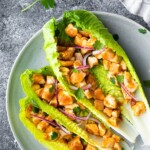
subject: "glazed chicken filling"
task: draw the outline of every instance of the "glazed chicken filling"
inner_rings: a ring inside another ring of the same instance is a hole
[[[120,119],[120,112],[119,107],[120,105],[112,95],[104,95],[102,91],[98,86],[95,79],[89,71],[88,68],[92,68],[100,63],[102,63],[104,67],[108,72],[108,79],[114,84],[121,87],[124,98],[126,102],[130,102],[134,115],[138,116],[144,113],[146,109],[144,102],[137,100],[134,95],[138,87],[138,85],[129,72],[125,62],[122,57],[117,55],[112,49],[105,47],[99,50],[94,50],[94,45],[97,41],[97,39],[88,33],[84,31],[78,30],[73,24],[69,24],[65,29],[66,34],[70,37],[74,39],[74,45],[76,45],[72,47],[68,47],[56,46],[59,53],[59,58],[61,65],[60,69],[70,84],[74,86],[70,87],[75,90],[78,88],[82,88],[85,94],[88,99],[93,99],[94,104],[97,109],[102,111],[108,116],[110,121],[112,125],[117,126]]]
[[[87,110],[82,104],[78,102],[64,90],[63,89],[59,82],[52,76],[45,76],[41,74],[33,74],[32,79],[33,81],[32,88],[40,99],[45,102],[55,107],[61,112],[73,121],[77,123],[78,126],[81,126],[81,128],[84,128],[87,132],[100,138],[102,142],[101,141],[101,146],[105,148],[115,148],[116,150],[120,150],[121,148],[120,143],[119,143],[121,139],[118,135],[114,134],[110,129],[108,129]],[[118,112],[120,110],[118,110],[113,107],[113,109],[111,108],[104,108],[105,103],[108,105],[106,102],[103,101],[104,96],[102,95],[102,91],[98,88],[96,88],[95,92],[95,96],[97,100],[93,101],[98,110],[99,109],[103,109],[105,113],[109,115],[107,110],[111,111],[112,116],[113,114],[112,120],[112,121],[115,125],[116,123],[113,119],[119,117]],[[112,100],[114,98],[109,95],[108,94],[106,98],[107,100],[110,96]],[[98,104],[95,104],[98,102],[103,102],[102,106]],[[87,90],[84,91],[87,92]],[[101,93],[100,95],[98,94]]]
[[[90,145],[78,136],[72,133],[71,133],[66,129],[62,126],[60,125],[48,115],[44,112],[43,112],[36,107],[35,107],[31,105],[26,108],[26,116],[36,127],[38,129],[42,132],[44,133],[43,139],[44,138],[45,140],[54,141],[59,141],[63,143],[67,144],[70,150],[96,150],[98,149],[91,145]]]

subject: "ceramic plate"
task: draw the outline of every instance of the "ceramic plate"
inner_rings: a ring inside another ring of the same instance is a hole
[[[45,148],[34,139],[34,138],[23,125],[20,121],[18,116],[19,114],[19,99],[25,96],[22,90],[20,82],[20,74],[27,69],[38,69],[43,66],[48,64],[46,60],[45,54],[43,50],[43,40],[42,31],[40,30],[24,47],[21,51],[14,64],[9,78],[7,89],[7,113],[9,122],[13,133],[21,148],[27,150],[34,150],[32,149],[41,150],[45,150]],[[143,28],[142,26],[124,17],[117,15],[108,13],[100,12],[94,12],[102,21],[108,28],[112,34],[118,34],[119,38],[118,42],[120,43],[126,52],[134,66],[141,80],[142,81],[150,78],[150,41],[149,43],[150,37],[150,33],[143,34],[138,31],[139,28]],[[147,98],[150,98],[150,90],[145,88],[144,88]],[[137,146],[136,150],[148,150],[149,148],[141,147]],[[136,145],[142,144],[139,139]]]

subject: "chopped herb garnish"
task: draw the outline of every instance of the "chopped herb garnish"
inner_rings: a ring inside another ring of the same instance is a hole
[[[32,110],[34,113],[38,113],[39,112],[39,108],[32,106]]]
[[[103,48],[102,42],[101,44],[100,41],[97,40],[94,44],[95,45],[93,45],[95,50],[101,50],[99,49]]]
[[[51,135],[51,140],[54,140],[58,138],[58,133],[54,132],[51,132],[50,137]]]
[[[76,97],[79,99],[85,98],[84,97],[84,91],[80,88],[78,88],[75,92]]]
[[[118,34],[114,34],[113,36],[114,40],[118,41],[119,39],[119,35]]]
[[[74,109],[73,107],[73,112],[76,113],[80,112],[80,107],[75,107]]]
[[[51,85],[53,86],[49,88],[49,92],[52,93],[54,91],[55,85]]]
[[[139,28],[141,29],[138,29],[139,32],[143,34],[146,34],[147,32],[147,30],[145,29]]]
[[[124,81],[124,76],[122,75],[117,75],[116,77],[118,82],[121,83],[125,82]]]
[[[114,85],[115,83],[115,78],[113,77],[111,77],[110,80]]]
[[[78,69],[74,68],[73,67],[72,72],[77,73],[79,72]]]
[[[146,87],[150,88],[150,80],[144,80],[143,82],[145,87]]]

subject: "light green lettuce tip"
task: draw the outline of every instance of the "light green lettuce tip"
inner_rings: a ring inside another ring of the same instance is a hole
[[[27,117],[26,119],[25,109],[30,103],[30,99],[31,98],[27,97],[20,100],[20,110],[21,108],[20,112],[19,117],[21,121],[28,130],[32,133],[36,140],[38,140],[39,143],[43,144],[43,147],[44,145],[47,149],[52,150],[69,150],[68,146],[66,144],[56,141],[58,142],[53,141],[49,141],[44,139],[44,133],[43,133],[35,127],[35,126]]]

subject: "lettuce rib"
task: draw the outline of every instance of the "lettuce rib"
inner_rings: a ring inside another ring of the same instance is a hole
[[[59,70],[60,64],[58,60],[59,53],[57,51],[56,47],[56,42],[54,41],[55,29],[56,29],[55,25],[55,21],[56,20],[52,19],[45,24],[43,28],[44,44],[44,49],[46,53],[47,59],[48,60],[53,71],[59,81],[66,91],[68,91],[74,98],[80,102],[86,107],[100,120],[104,123],[106,127],[110,128],[110,127],[127,139],[131,142],[134,143],[136,138],[138,134],[134,129],[132,125],[125,119],[123,119],[123,120],[119,127],[115,127],[113,126],[107,121],[108,119],[104,114],[102,111],[98,111],[93,105],[93,104],[89,102],[89,100],[85,98],[81,99],[77,98],[74,93],[69,87],[69,83],[63,78],[62,74]],[[52,43],[50,42],[53,41],[52,45],[55,45],[54,47],[50,47],[48,46]],[[92,17],[88,14],[87,14],[90,19],[92,19]],[[85,20],[85,19],[81,18],[83,19],[81,22]],[[93,14],[92,16],[95,18],[95,17]],[[87,24],[88,24],[88,22],[84,22]],[[99,22],[95,23],[98,24],[99,24]],[[58,57],[53,57],[53,56],[57,56]]]

